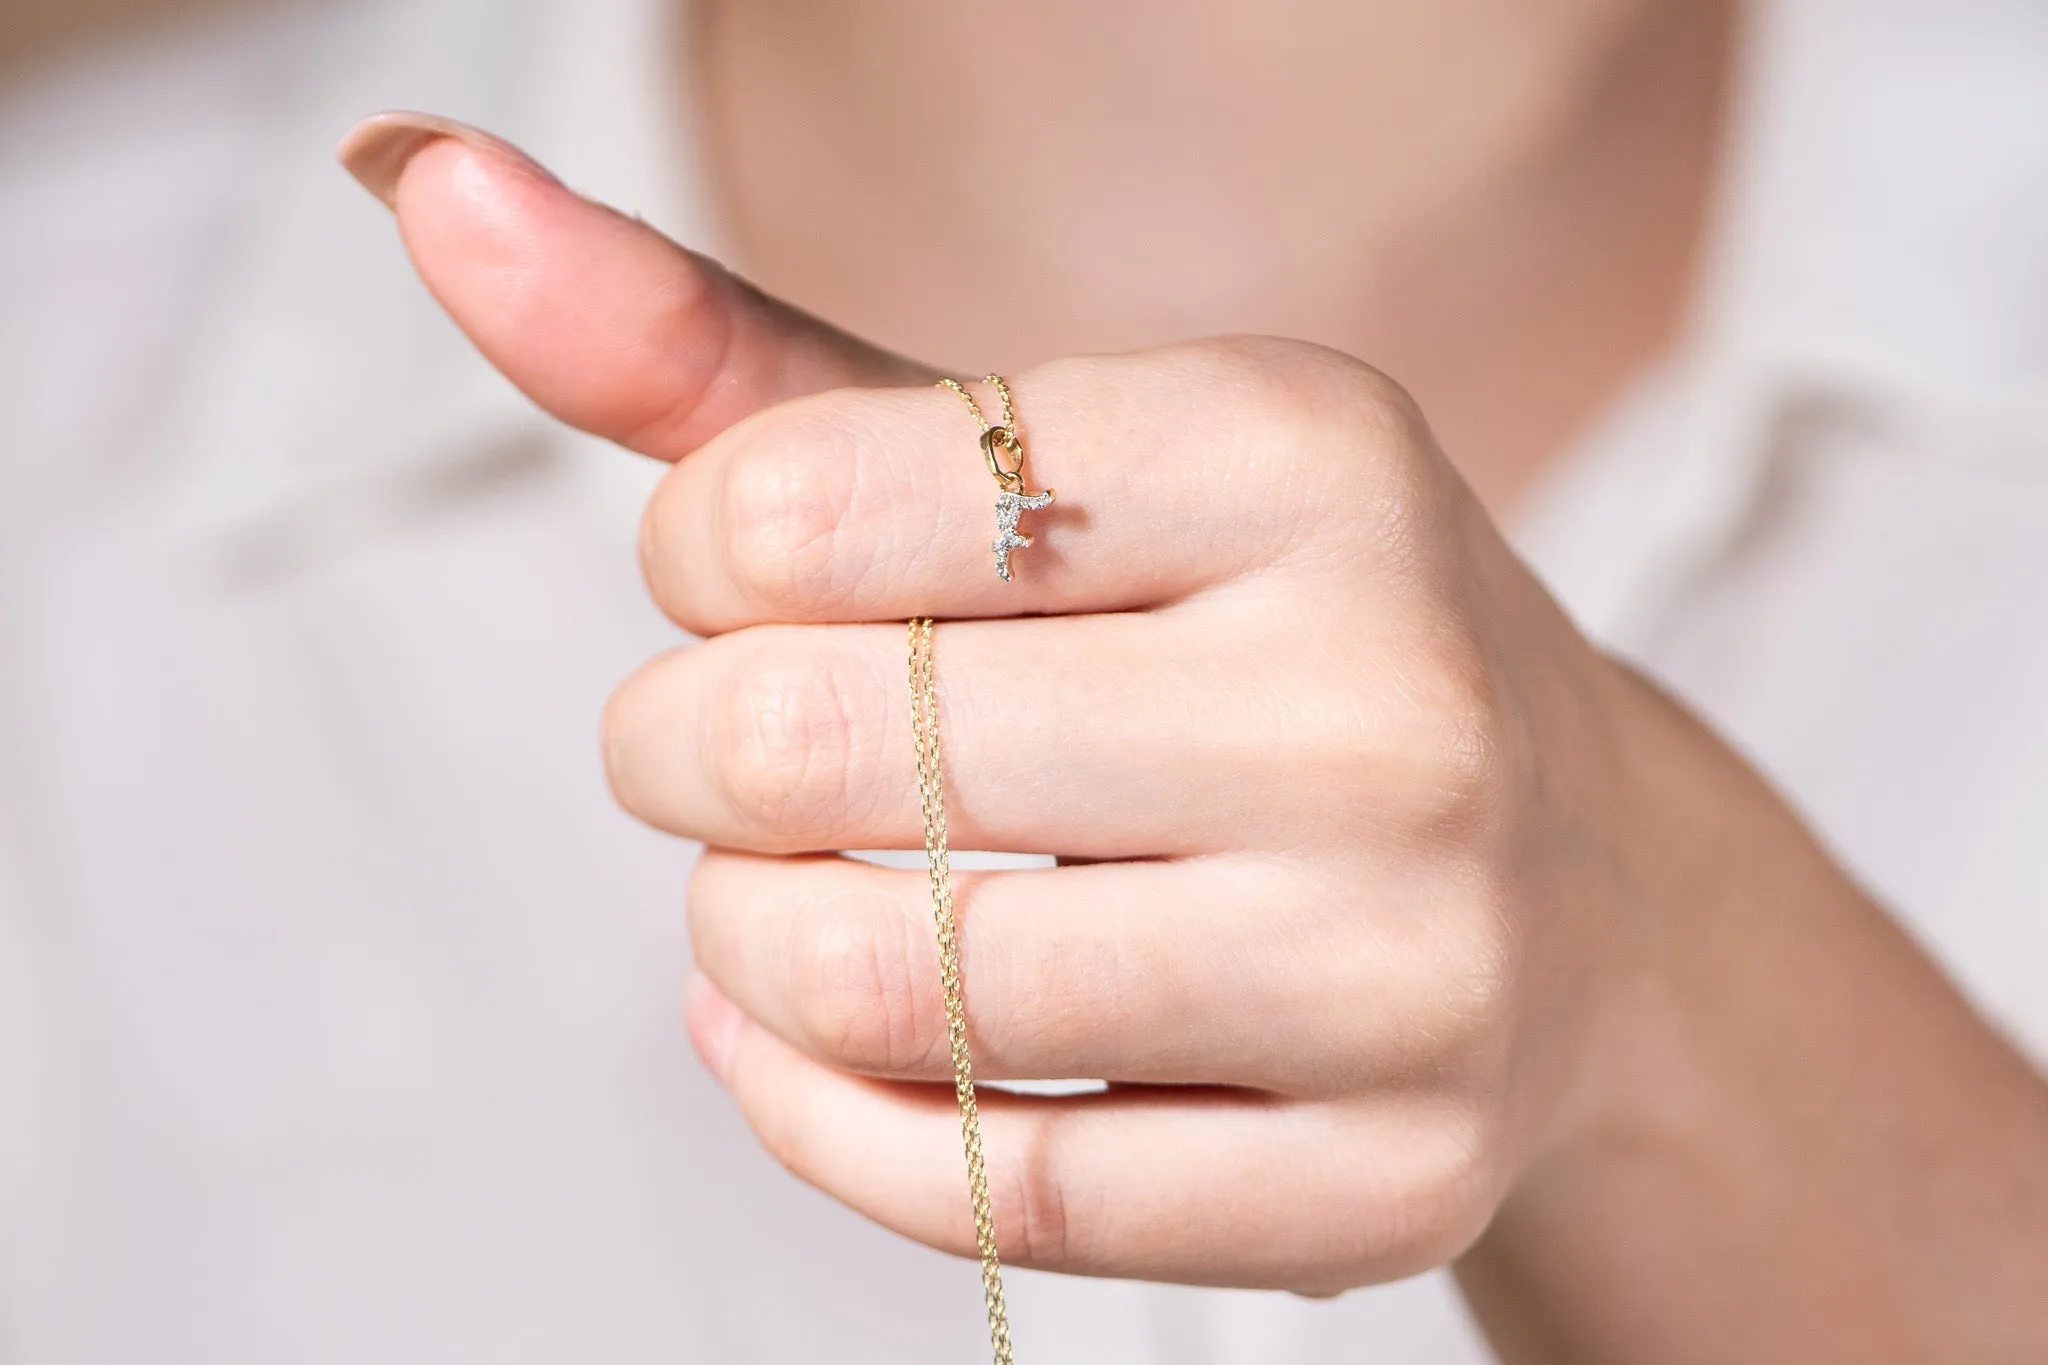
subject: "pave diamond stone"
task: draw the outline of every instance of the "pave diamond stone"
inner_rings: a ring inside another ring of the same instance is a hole
[[[1033,538],[1018,531],[1019,516],[1024,512],[1043,509],[1054,501],[1054,490],[1048,489],[1040,493],[1027,495],[1006,490],[999,492],[996,503],[998,533],[991,545],[996,557],[996,570],[1006,582],[1012,579],[1010,560],[1013,549],[1031,546]]]

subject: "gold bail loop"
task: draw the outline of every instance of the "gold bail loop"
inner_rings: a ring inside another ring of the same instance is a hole
[[[980,442],[989,471],[1003,487],[1014,492],[1023,492],[1022,470],[1024,457],[1020,442],[1012,428],[1001,425],[992,425],[981,433]],[[1011,463],[1006,467],[1000,450],[1008,450]]]

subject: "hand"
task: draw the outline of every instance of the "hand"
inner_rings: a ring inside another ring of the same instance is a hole
[[[645,517],[643,570],[659,604],[705,642],[656,660],[618,690],[605,723],[614,790],[641,819],[710,845],[688,894],[701,985],[690,1010],[698,1043],[773,1153],[805,1178],[889,1226],[955,1252],[972,1250],[949,1092],[947,1055],[925,876],[817,854],[830,849],[921,846],[901,621],[934,614],[955,846],[1055,853],[1085,863],[958,878],[969,1011],[978,1069],[984,1078],[1104,1078],[1107,1095],[989,1099],[984,1120],[1005,1256],[1021,1264],[1089,1273],[1328,1291],[1444,1263],[1478,1235],[1533,1150],[1556,1136],[1580,1001],[1617,896],[1610,849],[1613,675],[1505,550],[1397,385],[1360,363],[1304,344],[1239,338],[1045,366],[1013,378],[1034,484],[1061,490],[1009,584],[990,565],[994,494],[967,410],[923,372],[777,307],[621,218],[600,217],[544,181],[448,142],[420,158],[460,157],[536,214],[577,214],[588,258],[609,262],[542,334],[525,325],[536,271],[495,243],[422,240],[450,219],[406,216],[429,279],[492,356],[567,418],[676,463]]]
[[[982,1077],[1107,1079],[1103,1095],[987,1098],[983,1116],[1005,1258],[1080,1273],[1329,1292],[1450,1262],[1487,1234],[1466,1283],[1514,1358],[1670,1358],[1706,1312],[1756,1302],[1725,1359],[1760,1359],[1812,1329],[1881,1341],[1887,1316],[1983,1322],[1949,1286],[1958,1261],[1877,1248],[1884,1313],[1845,1321],[1827,1285],[1796,1281],[1802,1263],[1872,1255],[1870,1238],[1829,1241],[1839,1211],[1875,1190],[1902,1219],[1973,1218],[2042,1171],[2024,1134],[2045,1132],[2039,1091],[1728,751],[1576,632],[1494,533],[1397,385],[1358,362],[1299,343],[1238,339],[1053,364],[1013,377],[1034,485],[1060,489],[1009,585],[990,566],[993,494],[966,410],[925,369],[832,332],[490,146],[436,141],[386,182],[426,281],[490,358],[554,413],[675,465],[646,515],[643,569],[659,603],[705,642],[650,663],[615,695],[604,732],[614,789],[640,818],[711,845],[692,884],[692,1036],[769,1148],[795,1172],[893,1229],[964,1255],[973,1249],[948,1075],[925,878],[826,855],[823,850],[920,846],[902,619],[933,614],[955,846],[1059,853],[1063,867],[958,877],[971,1030]],[[1886,1110],[1903,1084],[1985,1133],[1982,1188],[1931,1211],[1891,1180],[1918,1138],[1829,1116]],[[1842,1003],[1877,987],[1906,1019],[1933,1019],[1917,1050]],[[1637,1274],[1641,1249],[1677,1239],[1666,1270]]]

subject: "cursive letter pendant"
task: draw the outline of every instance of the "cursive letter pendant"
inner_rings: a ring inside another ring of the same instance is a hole
[[[1049,488],[1036,494],[1026,493],[1022,475],[1022,449],[1012,428],[994,425],[982,434],[981,442],[987,464],[1000,485],[995,507],[997,519],[997,536],[991,543],[998,575],[1005,581],[1012,581],[1011,557],[1013,550],[1030,546],[1034,538],[1018,531],[1019,519],[1023,512],[1041,510],[1054,502],[1055,491]],[[1012,461],[1006,464],[998,450],[1008,450]]]
[[[1031,546],[1034,537],[1019,532],[1018,523],[1021,512],[1040,510],[1054,502],[1054,491],[1049,489],[1040,493],[1028,495],[1006,490],[999,492],[996,504],[998,535],[991,543],[996,559],[996,569],[1000,577],[1007,581],[1012,579],[1010,560],[1013,549]]]

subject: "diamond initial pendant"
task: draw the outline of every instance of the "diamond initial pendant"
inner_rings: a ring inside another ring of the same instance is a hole
[[[1043,509],[1054,501],[1054,490],[1048,489],[1040,493],[1027,495],[1005,489],[999,492],[996,502],[998,533],[992,545],[996,560],[996,571],[1005,582],[1012,579],[1010,560],[1013,549],[1031,546],[1033,537],[1018,531],[1019,516],[1024,512]]]

